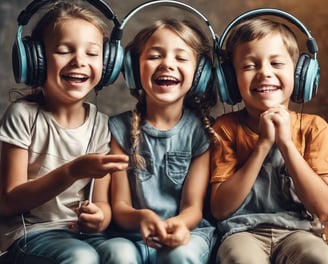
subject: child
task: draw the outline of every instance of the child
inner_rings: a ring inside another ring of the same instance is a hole
[[[232,29],[226,42],[226,52],[235,72],[239,91],[245,106],[243,110],[226,114],[218,118],[213,127],[221,139],[211,150],[211,205],[212,213],[218,221],[218,226],[221,242],[217,253],[221,263],[260,263],[328,263],[328,248],[321,237],[315,235],[310,222],[317,216],[323,221],[327,221],[328,211],[328,163],[326,151],[328,147],[328,124],[319,116],[294,112],[288,109],[291,96],[293,92],[295,66],[299,56],[297,41],[292,31],[284,24],[263,18],[251,18],[240,23]]]
[[[206,41],[206,37],[193,23],[171,19],[162,19],[138,33],[134,39],[127,47],[127,56],[132,61],[125,65],[125,78],[135,76],[133,81],[127,79],[132,93],[138,100],[135,111],[126,112],[110,118],[109,124],[113,135],[111,153],[130,155],[131,168],[126,172],[114,172],[112,179],[112,200],[113,218],[123,231],[115,238],[110,240],[113,253],[109,263],[207,263],[211,249],[214,227],[202,217],[203,204],[209,180],[209,139],[201,122],[201,116],[207,127],[211,125],[207,117],[210,104],[214,104],[216,99],[210,79],[199,84],[205,92],[197,95],[194,89],[197,84],[196,75],[201,58],[209,60],[210,46]],[[133,74],[126,74],[127,71],[133,71]]]
[[[8,250],[8,255],[13,263],[105,263],[107,255],[107,238],[101,233],[108,225],[111,219],[111,211],[108,201],[109,173],[127,168],[129,158],[125,155],[108,155],[109,149],[110,133],[108,127],[108,116],[97,111],[96,106],[83,101],[99,82],[102,75],[103,59],[103,43],[105,39],[106,26],[97,13],[69,2],[59,2],[51,7],[38,23],[31,35],[31,40],[43,44],[47,72],[45,81],[41,87],[33,87],[33,94],[14,102],[3,115],[0,125],[1,155],[0,225],[1,235],[0,245],[2,251]],[[95,178],[93,196],[92,189],[91,178]]]

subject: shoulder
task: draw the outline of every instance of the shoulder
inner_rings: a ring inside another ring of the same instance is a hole
[[[328,130],[328,124],[326,120],[322,117],[318,115],[314,114],[309,114],[299,113],[292,111],[290,113],[291,117],[292,127],[294,127],[294,129],[299,129],[300,127],[303,129],[313,132],[317,131],[318,132],[324,130]]]
[[[38,111],[39,107],[36,103],[32,103],[24,101],[18,101],[9,105],[2,117],[1,123],[2,122],[6,121],[5,120],[9,121],[11,120],[15,122],[28,122],[34,119]]]
[[[114,137],[120,146],[127,152],[128,152],[129,148],[129,142],[131,127],[132,127],[131,123],[132,113],[131,111],[127,111],[110,117],[109,120],[109,127],[113,137]]]
[[[235,127],[241,125],[241,122],[245,113],[244,110],[239,110],[241,111],[230,112],[222,115],[216,118],[215,122],[214,122],[213,126],[215,129],[219,129],[221,127]]]
[[[114,128],[118,126],[122,128],[124,127],[127,128],[131,126],[132,114],[132,112],[130,111],[126,111],[128,112],[125,112],[115,115],[109,117],[109,125],[111,129],[116,129]]]
[[[89,105],[89,116],[91,117],[90,120],[94,122],[99,126],[108,126],[108,122],[109,116],[103,112],[99,111],[95,105],[90,103],[86,103]],[[96,121],[94,118],[92,117],[96,117]]]

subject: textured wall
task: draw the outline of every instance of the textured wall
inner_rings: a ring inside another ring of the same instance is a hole
[[[304,111],[320,114],[328,120],[328,100],[326,97],[328,92],[325,88],[328,78],[327,74],[328,66],[328,10],[325,5],[326,1],[322,0],[250,0],[184,0],[184,2],[196,8],[208,18],[217,34],[220,35],[226,25],[233,19],[241,13],[253,8],[272,7],[279,8],[291,13],[304,23],[311,31],[318,43],[319,47],[319,61],[321,68],[321,74],[319,90],[318,94],[310,103],[304,104]],[[30,1],[24,0],[1,0],[0,5],[0,83],[1,87],[0,94],[0,113],[2,113],[9,102],[8,91],[12,88],[20,88],[24,86],[18,85],[14,82],[11,66],[11,49],[15,37],[17,25],[16,20],[19,13]],[[130,95],[121,75],[115,84],[104,88],[101,92],[98,100],[100,109],[108,114],[112,114],[120,112],[130,108],[134,105],[135,101]],[[169,13],[162,5],[156,5],[151,8],[145,8],[132,17],[126,25],[122,41],[122,45],[129,41],[139,28],[146,25],[150,22]],[[128,12],[138,5],[144,2],[140,0],[106,0],[120,19],[124,17]],[[180,15],[190,15],[190,13],[174,7],[171,13],[175,12]],[[299,35],[300,42],[303,46],[307,38],[295,28],[295,32]],[[215,115],[222,113],[222,106],[220,102],[214,112]],[[292,105],[293,109],[300,110],[301,105]],[[199,22],[202,27],[204,23],[198,17],[194,16]],[[31,34],[27,26],[24,33]],[[28,23],[33,25],[33,19]],[[303,51],[308,52],[305,48]],[[33,18],[37,18],[36,14]],[[93,96],[89,98],[93,100]]]

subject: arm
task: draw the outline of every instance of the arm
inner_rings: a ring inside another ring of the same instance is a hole
[[[203,214],[202,214],[205,197],[209,180],[209,150],[192,160],[188,175],[186,178],[183,189],[180,206],[180,211],[177,216],[170,218],[165,221],[168,235],[163,239],[163,243],[168,246],[173,247],[185,244],[188,242],[190,235],[190,230],[194,229],[201,221]]]
[[[309,212],[317,215],[321,221],[326,222],[328,219],[328,175],[319,175],[315,173],[297,149],[292,139],[290,129],[290,119],[288,111],[283,108],[278,107],[273,109],[272,122],[274,123],[276,130],[276,142],[284,158],[289,175],[292,177],[297,194],[300,199]],[[311,145],[311,142],[307,143]]]
[[[236,210],[240,207],[250,191],[258,175],[261,168],[263,162],[266,156],[270,149],[270,147],[265,144],[261,144],[259,141],[249,158],[244,165],[223,183],[213,183],[211,187],[211,209],[212,213],[216,219],[221,220],[226,218],[232,214]]]
[[[147,242],[147,237],[153,234],[157,233],[156,230],[162,230],[159,232],[165,233],[163,221],[154,213],[150,210],[146,209],[137,209],[133,208],[132,203],[130,191],[130,186],[128,180],[127,171],[118,171],[112,174],[111,195],[112,193],[111,200],[114,220],[123,228],[129,230],[140,230],[142,236],[145,242]],[[123,154],[124,152],[122,148],[118,144],[114,137],[112,138],[111,149],[111,153],[116,154]]]
[[[237,171],[235,167],[238,166],[235,164],[231,171],[231,174],[226,181],[218,183],[212,183],[211,188],[211,211],[214,217],[219,220],[225,219],[230,216],[233,212],[239,208],[251,190],[263,164],[264,160],[271,148],[274,141],[274,128],[272,123],[269,119],[269,116],[263,113],[260,118],[259,129],[260,133],[259,138],[253,150],[246,161]],[[230,159],[225,155],[231,155],[234,161],[238,159],[234,145],[233,139],[226,139],[212,145],[211,155],[212,171],[220,171],[221,161],[222,160]],[[219,162],[215,162],[217,158]]]
[[[28,211],[48,201],[63,191],[71,185],[77,180],[83,178],[100,178],[105,176],[108,172],[123,169],[127,166],[127,157],[123,156],[111,157],[107,155],[97,154],[90,154],[79,157],[48,173],[34,180],[28,180],[28,154],[27,150],[6,143],[2,143],[1,158],[1,171],[0,180],[1,184],[0,195],[0,213],[6,215],[13,215]]]
[[[106,175],[105,177],[99,179],[95,179],[94,189],[93,194],[92,201],[86,201],[82,202],[79,208],[77,208],[76,212],[78,216],[78,221],[72,224],[71,228],[77,231],[82,232],[88,233],[97,232],[101,232],[105,230],[109,224],[111,220],[112,214],[110,206],[108,196],[109,198],[110,175]]]

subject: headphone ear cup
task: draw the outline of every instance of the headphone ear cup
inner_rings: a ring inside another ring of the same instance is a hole
[[[135,55],[131,54],[131,51],[127,51],[125,54],[124,59],[123,73],[125,80],[127,84],[130,89],[141,89],[141,83],[140,79],[139,66],[138,61]]]
[[[237,103],[241,102],[241,96],[239,91],[234,69],[232,63],[231,63],[227,61],[222,63],[218,63],[218,65],[216,68],[216,76],[219,95],[222,102],[227,104],[234,105]]]
[[[320,71],[317,60],[312,59],[308,54],[301,54],[298,60],[295,68],[294,81],[294,88],[293,92],[291,96],[292,101],[299,103],[304,103],[310,101],[317,91],[319,80]]]
[[[35,62],[36,68],[34,69],[35,71],[35,78],[32,82],[31,85],[37,87],[43,85],[46,79],[46,66],[46,59],[45,54],[44,47],[41,43],[33,41],[33,48],[35,56]]]
[[[212,64],[210,58],[206,56],[202,56],[199,61],[194,75],[193,82],[191,90],[190,90],[193,96],[199,96],[203,94],[205,92],[209,82],[211,80],[212,74]]]
[[[101,79],[95,88],[98,92],[100,90],[105,86],[107,86],[115,82],[121,70],[123,62],[123,52],[119,42],[118,41],[114,43],[109,41],[105,41],[103,44],[103,66]]]
[[[25,84],[29,85],[33,87],[37,87],[41,85],[45,82],[46,76],[46,65],[44,57],[44,53],[43,46],[39,43],[32,40],[31,37],[26,37],[23,39],[23,43],[26,55],[26,79],[24,80]]]

